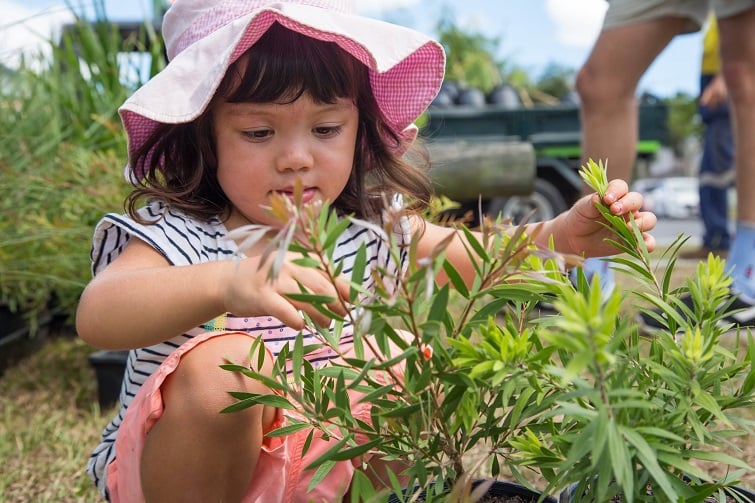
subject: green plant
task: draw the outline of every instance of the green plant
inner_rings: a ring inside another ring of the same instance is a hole
[[[479,238],[460,225],[476,275],[469,285],[444,258],[444,244],[427,259],[418,260],[414,241],[409,246],[408,271],[399,277],[377,270],[377,291],[367,293],[359,283],[351,283],[350,316],[341,319],[326,306],[337,300],[303,291],[291,297],[315,306],[335,319],[331,327],[308,326],[321,339],[318,345],[305,347],[300,339],[277,357],[272,376],[256,372],[265,353],[258,342],[250,350],[251,366],[227,364],[225,368],[264,382],[276,394],[262,395],[231,392],[238,402],[225,411],[232,412],[260,403],[298,411],[302,416],[268,435],[277,436],[304,429],[328,435],[334,446],[311,465],[318,470],[311,483],[316,485],[337,461],[367,456],[402,463],[385,487],[374,488],[364,463],[351,484],[354,501],[372,501],[387,490],[402,496],[402,486],[429,488],[429,497],[469,501],[471,479],[485,472],[498,477],[505,465],[519,481],[528,484],[522,468],[538,470],[549,482],[545,493],[559,491],[574,483],[582,484],[576,494],[601,502],[621,491],[627,501],[642,500],[649,485],[659,501],[691,500],[737,482],[737,471],[714,483],[691,460],[722,462],[743,470],[752,468],[730,456],[709,449],[729,445],[731,436],[751,434],[753,422],[731,413],[753,403],[755,344],[749,334],[742,353],[721,343],[723,329],[716,324],[727,305],[717,306],[729,283],[720,261],[711,258],[683,288],[668,292],[676,246],[665,275],[658,281],[637,226],[601,209],[623,254],[612,258],[614,266],[630,270],[646,288],[637,292],[651,307],[660,306],[671,320],[668,331],[641,338],[638,327],[623,309],[619,291],[604,301],[597,283],[581,278],[575,287],[562,272],[564,262],[579,263],[578,259],[535,247],[522,226],[512,227],[497,222],[484,224]],[[278,201],[271,210],[283,222],[268,253],[299,252],[301,264],[320,269],[332,280],[341,274],[339,266],[331,261],[333,242],[348,220],[336,218],[330,210]],[[348,326],[354,330],[355,356],[344,356],[342,362],[316,368],[304,356],[323,344],[339,352],[338,340]],[[347,391],[358,390],[372,407],[369,423],[351,415]],[[603,166],[592,163],[582,171],[586,180],[601,194],[606,184]],[[537,318],[532,312],[537,300],[551,300],[560,314]],[[402,248],[391,239],[395,216],[387,218],[382,234],[396,260]],[[689,290],[698,301],[693,310],[677,315],[678,296]],[[270,229],[256,227],[240,230],[235,237],[256,241]],[[353,277],[360,278],[366,266],[363,252],[357,259]],[[442,272],[450,281],[441,285],[434,280]]]
[[[695,275],[674,291],[669,287],[681,239],[667,251],[668,259],[662,276],[657,278],[649,254],[635,226],[628,226],[601,207],[601,211],[616,235],[615,245],[625,253],[611,259],[613,266],[634,275],[640,287],[630,293],[642,300],[640,309],[659,318],[667,328],[646,336],[640,335],[637,324],[618,310],[623,294],[616,292],[606,301],[601,300],[597,286],[580,281],[576,289],[562,287],[554,304],[561,314],[539,328],[539,337],[557,352],[559,364],[546,367],[546,374],[569,390],[558,397],[548,416],[558,420],[544,422],[510,443],[519,451],[516,457],[521,464],[536,466],[549,482],[549,490],[577,484],[574,501],[607,501],[620,492],[625,501],[646,500],[649,489],[653,501],[697,501],[737,482],[739,477],[752,466],[719,450],[731,446],[733,437],[752,436],[754,422],[741,413],[755,404],[755,343],[752,336],[723,323],[731,281],[720,258],[712,256],[699,264]],[[583,173],[585,180],[600,193],[606,188],[605,172],[592,162]],[[726,467],[724,477],[714,483],[704,465],[714,463]],[[690,309],[680,299],[689,294],[694,302]]]
[[[152,74],[163,64],[162,43],[147,22],[140,33],[123,40],[116,25],[105,21],[102,1],[97,1],[98,22],[91,23],[79,16],[60,41],[48,41],[51,57],[38,56],[39,61],[25,61],[19,68],[0,74],[0,127],[5,132],[0,139],[0,187],[5,195],[0,202],[0,304],[25,313],[32,319],[54,299],[57,307],[70,316],[84,286],[90,278],[89,251],[93,226],[106,211],[119,211],[128,186],[119,175],[127,145],[116,110],[132,89],[123,74],[134,73],[131,64],[119,55],[131,52],[151,53]]]
[[[304,347],[299,339],[290,351],[280,353],[273,376],[261,375],[248,367],[231,365],[225,367],[263,381],[279,394],[267,396],[232,393],[239,401],[229,412],[260,403],[304,410],[305,421],[297,421],[269,435],[282,435],[298,429],[320,430],[335,440],[333,448],[314,463],[319,468],[312,484],[319,482],[336,461],[370,454],[386,461],[409,460],[403,483],[393,476],[392,491],[399,493],[403,484],[426,486],[435,479],[465,488],[482,463],[494,459],[494,474],[504,464],[506,443],[514,432],[534,416],[548,410],[532,385],[536,368],[548,361],[549,350],[541,346],[527,325],[525,304],[562,279],[555,254],[533,248],[522,227],[508,234],[501,225],[485,228],[481,243],[465,228],[471,256],[478,265],[476,282],[467,287],[452,266],[443,259],[443,245],[436,250],[430,260],[418,260],[410,246],[407,274],[395,277],[388,271],[375,271],[376,292],[367,292],[360,283],[352,283],[350,304],[359,307],[343,320],[326,308],[334,299],[302,292],[291,297],[311,303],[334,318],[333,328],[309,326],[329,348],[341,353],[338,342],[344,328],[353,327],[355,357],[345,357],[342,363],[316,369],[303,356],[317,347]],[[290,206],[281,201],[272,209],[283,225],[274,244],[280,252],[293,250],[304,255],[300,263],[319,268],[332,279],[341,273],[331,259],[336,238],[349,221],[335,217],[328,207]],[[365,400],[373,405],[370,424],[351,414],[347,392],[352,389],[365,393]],[[351,493],[359,500],[368,500],[374,492],[365,475],[357,474]],[[377,233],[382,234],[396,262],[403,249],[391,238],[395,215]],[[481,347],[500,362],[477,367],[474,361]],[[351,275],[360,279],[366,266],[364,250],[360,252]],[[513,299],[516,306],[501,325],[491,321]],[[452,284],[438,288],[433,280],[442,268]],[[474,461],[465,454],[483,447],[487,453],[483,460]],[[243,230],[253,241],[264,228],[255,227]],[[264,354],[259,344],[252,349],[253,363]],[[289,381],[286,369],[289,360],[294,368]],[[475,338],[484,339],[480,348],[470,341]],[[366,435],[367,441],[357,443],[357,434]],[[526,280],[532,274],[542,278],[537,282]],[[395,296],[387,285],[396,284]],[[442,493],[442,484],[433,487]]]
[[[90,151],[74,146],[61,146],[59,155],[61,164],[53,169],[51,165],[1,178],[0,188],[6,195],[0,204],[0,303],[33,316],[47,307],[54,296],[56,307],[66,312],[72,312],[82,289],[91,277],[89,254],[91,243],[92,229],[105,211],[117,209],[125,194],[126,182],[112,175],[122,163],[121,156],[113,151]]]

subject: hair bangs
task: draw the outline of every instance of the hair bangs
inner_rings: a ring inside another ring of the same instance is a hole
[[[262,37],[236,61],[220,86],[219,94],[231,103],[291,103],[306,93],[317,103],[333,103],[340,98],[349,98],[356,102],[361,91],[369,81],[368,70],[364,65],[334,43],[316,40],[289,30],[275,22]]]

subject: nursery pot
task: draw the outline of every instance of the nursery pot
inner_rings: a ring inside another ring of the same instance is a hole
[[[750,501],[751,503],[755,503],[755,492],[744,488],[739,486],[736,486],[731,489],[735,490],[738,494],[742,496],[745,501]]]
[[[581,500],[576,496],[576,491],[579,485],[580,484],[576,483],[571,485],[562,491],[559,496],[559,503],[576,503]],[[731,486],[729,489],[737,493],[742,501],[747,501],[753,503],[755,503],[755,493],[743,487],[737,486]],[[708,499],[704,500],[708,502]],[[711,499],[710,501],[715,501]]]
[[[522,503],[536,503],[542,495],[542,493],[513,482],[498,480],[494,480],[483,498],[482,502],[491,503],[505,503],[511,501],[516,497],[516,501]],[[401,499],[396,494],[391,494],[388,499],[388,503],[400,503]],[[414,491],[404,490],[405,500],[413,496],[416,491],[420,491],[418,486]],[[557,503],[556,499],[550,496],[546,496],[542,501],[545,503]],[[473,482],[473,488],[486,481],[485,479],[478,479]],[[421,490],[418,501],[424,501],[426,490]]]
[[[119,397],[121,387],[125,370],[128,351],[97,351],[89,355],[89,361],[95,372],[97,381],[98,395],[98,401],[101,408],[108,408],[116,403]]]
[[[0,377],[11,365],[41,348],[47,338],[47,334],[52,317],[51,313],[43,313],[36,318],[37,330],[32,332],[29,320],[25,314],[12,312],[7,306],[0,306]]]

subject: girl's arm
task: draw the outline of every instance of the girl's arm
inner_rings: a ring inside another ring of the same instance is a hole
[[[548,221],[529,224],[525,227],[530,235],[537,234],[535,243],[546,248],[552,235],[556,251],[568,254],[575,254],[587,257],[612,255],[617,253],[617,249],[605,241],[612,233],[601,224],[602,218],[595,205],[597,194],[592,194],[581,198],[567,211]],[[636,192],[628,192],[626,181],[614,180],[609,183],[604,200],[614,214],[623,216],[628,220],[630,214],[634,216],[639,228],[643,233],[648,250],[652,251],[655,247],[654,237],[647,233],[657,224],[654,213],[641,211],[643,196]],[[474,272],[463,242],[464,236],[456,230],[424,222],[425,228],[418,249],[419,256],[429,256],[433,248],[449,235],[455,233],[455,237],[446,250],[446,256],[468,282],[473,280]],[[438,277],[439,281],[445,281],[444,277]],[[479,238],[480,234],[474,233]]]
[[[266,266],[259,268],[259,256],[236,260],[219,261],[187,266],[172,266],[154,249],[139,239],[131,239],[122,253],[87,285],[79,302],[76,323],[79,336],[93,346],[108,349],[128,349],[148,346],[170,339],[218,316],[227,312],[243,316],[273,316],[294,329],[303,329],[304,325],[299,309],[306,311],[316,322],[326,324],[330,321],[308,305],[300,305],[285,298],[284,292],[299,292],[298,281],[310,291],[336,297],[348,298],[348,287],[339,288],[338,292],[323,275],[312,269],[285,263],[276,282],[268,281]],[[346,314],[339,303],[328,306],[340,315]]]
[[[222,313],[222,287],[223,269],[227,264],[217,262],[191,266],[173,267],[154,249],[139,239],[131,239],[121,254],[89,283],[82,294],[77,310],[76,321],[77,331],[80,337],[94,346],[109,349],[128,349],[152,345],[174,337]]]

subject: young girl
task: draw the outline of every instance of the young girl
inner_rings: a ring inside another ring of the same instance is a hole
[[[269,264],[260,262],[263,243],[241,254],[228,232],[249,223],[275,225],[265,209],[274,193],[290,196],[296,183],[302,183],[304,202],[331,201],[339,214],[379,222],[388,204],[413,201],[396,233],[406,242],[416,229],[422,232],[419,256],[425,256],[453,230],[423,222],[418,215],[432,193],[426,172],[408,163],[403,155],[416,135],[412,123],[432,101],[442,82],[445,59],[441,45],[414,31],[356,15],[345,0],[303,0],[273,3],[263,0],[178,0],[165,15],[163,28],[170,64],[126,101],[120,111],[129,140],[128,178],[136,187],[127,200],[127,215],[107,214],[96,228],[92,255],[95,277],[82,294],[77,316],[78,334],[91,345],[109,349],[130,349],[119,413],[109,424],[87,467],[100,492],[111,501],[261,501],[339,501],[348,490],[354,464],[341,461],[311,493],[306,490],[311,477],[302,449],[306,433],[276,439],[263,436],[286,422],[281,410],[259,405],[233,415],[218,412],[233,402],[227,390],[267,393],[262,384],[217,367],[227,359],[248,363],[252,338],[262,338],[272,358],[304,327],[300,309],[325,326],[330,321],[309,306],[288,299],[284,294],[299,291],[300,284],[313,293],[348,299],[347,285],[334,285],[313,269],[286,262],[274,283],[267,279]],[[559,251],[600,256],[616,252],[603,241],[606,236],[592,197],[584,197],[569,211],[544,224],[538,238],[545,245],[551,235]],[[393,264],[374,231],[352,223],[339,239],[337,257],[348,275],[356,249],[366,245],[372,266],[400,270],[406,263]],[[616,215],[634,215],[642,231],[655,225],[654,215],[639,212],[643,200],[622,181],[612,181],[604,198]],[[446,254],[464,274],[473,275],[460,236],[449,247]],[[323,364],[335,357],[326,353],[310,356]],[[368,287],[373,278],[367,269],[363,281]],[[646,243],[651,250],[655,241],[647,234]],[[305,457],[317,456],[314,444]],[[330,308],[345,316],[337,302]]]

